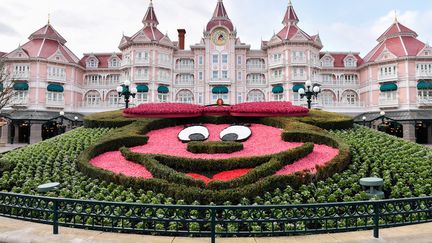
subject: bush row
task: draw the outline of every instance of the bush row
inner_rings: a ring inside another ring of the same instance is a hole
[[[192,141],[187,144],[187,151],[197,154],[229,154],[240,151],[244,149],[243,143],[235,142],[222,142],[214,141],[204,142],[196,141]]]

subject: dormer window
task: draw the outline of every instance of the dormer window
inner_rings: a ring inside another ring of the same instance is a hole
[[[356,60],[353,58],[349,58],[345,59],[345,67],[356,67]]]
[[[117,58],[112,58],[110,62],[110,66],[113,67],[118,67],[119,61],[118,62]]]
[[[96,60],[93,58],[91,58],[91,59],[87,61],[87,68],[97,68],[98,64]]]
[[[331,57],[324,57],[323,61],[322,62],[322,66],[325,67],[333,67],[333,61]]]

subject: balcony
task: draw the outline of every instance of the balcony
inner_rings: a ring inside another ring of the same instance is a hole
[[[384,74],[378,75],[378,81],[379,83],[384,82],[393,81],[397,81],[398,79],[398,74],[396,73],[391,73],[389,74]]]
[[[190,80],[177,80],[175,81],[175,85],[180,86],[193,86],[194,84],[194,80],[192,79],[188,79]]]
[[[231,84],[231,80],[228,78],[211,78],[210,82],[208,82],[212,85],[226,85]]]
[[[160,67],[168,69],[172,69],[172,63],[169,61],[159,61],[157,65],[159,66],[157,67]]]
[[[266,80],[264,79],[247,79],[247,85],[250,86],[265,86],[266,84]]]
[[[135,61],[135,65],[140,66],[146,66],[150,65],[150,60],[147,58],[136,58]]]
[[[399,105],[399,100],[398,98],[394,99],[384,99],[380,98],[379,101],[379,107],[382,108],[397,108]]]
[[[130,59],[124,59],[126,60],[122,60],[121,65],[122,68],[128,67],[132,66],[130,65],[132,64]]]
[[[15,107],[25,107],[29,105],[29,97],[27,96],[25,97],[14,97],[11,99],[10,106]]]
[[[150,76],[148,75],[135,75],[135,77],[134,81],[150,81]]]
[[[46,107],[62,108],[64,108],[65,105],[65,101],[63,100],[50,100],[46,99]]]
[[[282,67],[286,64],[285,63],[284,59],[280,59],[274,60],[274,59],[269,62],[269,67],[270,69]]]
[[[307,60],[306,57],[293,57],[291,63],[293,65],[305,65],[307,64]]]
[[[418,107],[428,107],[432,106],[432,96],[417,96],[417,101]]]
[[[11,78],[13,79],[11,80],[28,80],[30,75],[31,74],[27,71],[23,72],[15,72],[13,73]]]
[[[171,81],[170,77],[164,76],[158,76],[158,77],[157,81],[161,83],[170,84],[171,82]]]
[[[307,75],[293,75],[292,77],[292,81],[306,81],[307,79]]]
[[[261,73],[259,72],[264,72],[266,71],[266,67],[265,64],[247,64],[247,71],[250,72],[256,72]]]
[[[420,71],[417,71],[416,74],[416,79],[432,79],[432,70],[424,70]]]
[[[62,83],[66,82],[66,76],[64,75],[53,75],[48,74],[47,77],[47,81],[56,82],[62,82]]]
[[[270,78],[269,82],[272,83],[278,83],[283,82],[285,81],[284,76],[274,76]]]
[[[183,72],[190,73],[194,71],[194,64],[177,64],[175,67],[176,71],[179,72]]]

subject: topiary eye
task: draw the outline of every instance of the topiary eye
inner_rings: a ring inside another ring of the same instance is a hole
[[[252,134],[252,133],[251,129],[246,126],[238,125],[234,125],[224,129],[220,134],[220,139],[223,141],[246,141]]]
[[[178,135],[178,139],[182,141],[182,142],[199,141],[203,141],[207,140],[209,136],[209,129],[203,126],[191,126],[182,130]]]

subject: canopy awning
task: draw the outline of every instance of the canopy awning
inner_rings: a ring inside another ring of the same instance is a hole
[[[424,89],[432,89],[432,81],[429,81],[423,80],[419,82],[418,81],[417,87],[419,90]]]
[[[223,86],[217,86],[213,88],[212,91],[213,94],[225,94],[229,93],[229,91],[227,87]]]
[[[149,91],[149,89],[147,85],[144,85],[140,84],[142,85],[137,85],[137,92],[139,92],[144,93]]]
[[[27,82],[16,82],[13,86],[13,88],[14,90],[25,91],[29,89],[29,86]]]
[[[51,92],[64,92],[64,87],[62,85],[56,84],[50,84],[47,86],[47,90]]]
[[[305,89],[305,86],[301,84],[297,84],[293,86],[293,92],[298,92],[300,88],[301,90],[301,88]]]
[[[380,91],[383,92],[395,91],[399,88],[398,87],[396,83],[384,83],[386,84],[382,84],[380,88]]]
[[[158,93],[162,94],[166,94],[169,93],[169,88],[166,86],[159,86],[158,89]]]
[[[275,86],[274,86],[272,90],[273,93],[276,94],[280,94],[284,92],[284,90],[283,86],[279,85]]]

